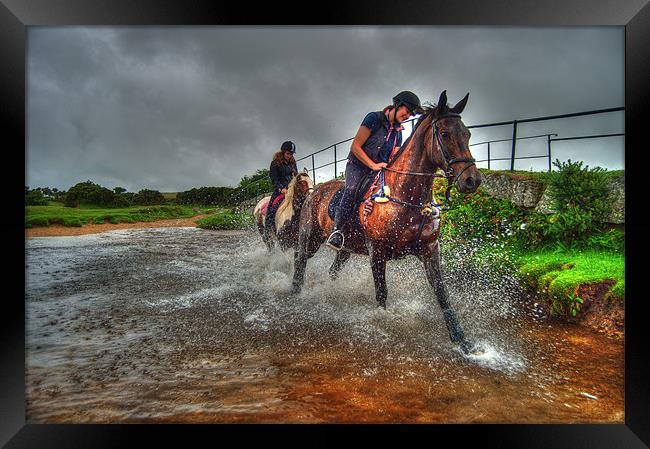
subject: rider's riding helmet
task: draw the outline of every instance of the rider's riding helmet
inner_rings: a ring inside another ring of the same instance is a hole
[[[286,141],[282,144],[281,149],[283,151],[288,151],[292,153],[294,153],[296,152],[296,148],[295,144],[291,141]]]
[[[401,105],[405,105],[409,110],[413,114],[421,113],[422,109],[420,101],[417,95],[412,92],[408,91],[402,91],[393,98],[393,102],[396,109],[400,107]]]

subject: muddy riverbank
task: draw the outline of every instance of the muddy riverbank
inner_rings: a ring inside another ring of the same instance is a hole
[[[331,422],[624,423],[624,379],[623,340],[606,337],[581,326],[550,322],[538,316],[532,299],[510,276],[495,281],[455,270],[453,264],[443,263],[452,300],[468,336],[485,350],[485,355],[465,357],[450,343],[443,320],[421,268],[413,257],[389,263],[387,274],[389,293],[387,311],[375,307],[372,277],[366,257],[353,256],[335,283],[325,276],[333,254],[324,247],[308,262],[305,288],[299,296],[289,295],[292,258],[278,253],[268,255],[255,231],[207,231],[193,228],[126,229],[76,237],[31,238],[26,240],[27,382],[27,421],[33,423],[96,422]]]
[[[197,215],[193,217],[164,220],[157,220],[149,222],[119,223],[114,224],[110,223],[97,224],[93,223],[88,223],[78,227],[65,226],[57,223],[46,226],[39,226],[25,229],[25,238],[42,237],[69,236],[74,236],[101,233],[114,230],[129,229],[159,228],[166,227],[196,227],[196,222],[208,215]]]

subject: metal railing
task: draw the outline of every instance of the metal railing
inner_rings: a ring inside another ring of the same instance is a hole
[[[474,146],[487,144],[488,158],[476,162],[487,162],[489,170],[493,161],[510,160],[510,171],[514,170],[516,160],[544,158],[548,158],[548,170],[551,171],[552,157],[552,142],[566,140],[570,140],[624,136],[624,133],[607,134],[559,138],[557,133],[547,133],[533,136],[517,137],[518,129],[520,124],[599,114],[621,111],[625,111],[624,107],[611,108],[548,116],[529,118],[467,126],[467,128],[481,128],[505,126],[512,125],[512,137],[508,139],[498,139],[469,145]],[[334,169],[334,177],[337,177],[337,164],[347,161],[347,148],[345,152],[346,157],[338,160],[338,147],[342,144],[352,141],[354,137],[351,137],[311,153],[297,160],[297,162],[310,159],[311,165],[312,179],[316,181],[316,170],[333,165]],[[547,152],[543,155],[518,157],[516,153],[518,141],[527,139],[540,138],[547,137]],[[491,143],[512,141],[510,156],[505,158],[491,158]],[[316,166],[314,156],[328,150],[333,150],[333,161]],[[411,119],[404,123],[410,123],[412,133],[417,119]]]
[[[564,114],[514,120],[466,126],[469,128],[482,128],[512,125],[512,137],[507,139],[497,139],[470,144],[471,147],[482,145],[487,145],[487,159],[477,159],[476,162],[487,162],[487,168],[491,170],[491,162],[510,160],[510,171],[514,170],[516,160],[547,158],[548,162],[548,171],[551,171],[552,161],[552,142],[584,139],[603,138],[626,135],[623,133],[617,133],[567,137],[558,137],[558,133],[547,133],[522,137],[517,136],[519,124],[528,123],[607,113],[621,111],[625,111],[624,107],[611,108]],[[316,170],[334,165],[334,178],[337,178],[337,168],[339,163],[347,161],[347,154],[348,148],[345,149],[345,158],[338,159],[339,148],[341,145],[354,139],[353,137],[335,143],[295,160],[298,162],[310,159],[311,163],[312,180],[316,181]],[[516,156],[517,142],[521,140],[533,139],[546,137],[547,149],[546,154],[530,156]],[[491,144],[500,142],[512,142],[510,157],[493,158]],[[333,150],[333,161],[316,166],[314,156],[328,150]],[[268,192],[262,192],[259,188],[260,181],[254,181],[241,188],[257,183],[255,199]],[[411,125],[411,132],[413,132],[417,118],[405,121]]]

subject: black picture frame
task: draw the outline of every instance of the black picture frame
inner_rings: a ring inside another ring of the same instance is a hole
[[[231,2],[142,0],[132,1],[102,0],[2,0],[0,7],[0,109],[5,147],[5,175],[10,175],[10,190],[0,222],[6,264],[0,335],[0,443],[9,448],[36,447],[40,448],[123,447],[188,444],[190,437],[205,437],[214,444],[226,444],[225,435],[235,438],[229,443],[247,446],[253,436],[265,442],[275,440],[284,445],[330,445],[341,441],[340,430],[362,433],[364,444],[386,441],[386,436],[396,436],[405,443],[421,438],[428,444],[442,444],[442,437],[453,438],[455,448],[475,437],[482,446],[506,448],[638,448],[650,446],[650,373],[644,309],[643,269],[650,227],[644,216],[644,186],[648,146],[643,131],[643,114],[649,105],[648,84],[650,69],[650,7],[645,0],[549,0],[512,2],[507,0],[430,2],[420,0],[357,2],[351,5],[327,3],[300,4],[290,8],[273,2],[256,4]],[[25,77],[26,27],[76,25],[261,25],[271,23],[282,25],[448,25],[545,26],[625,26],[626,218],[626,272],[625,425],[515,425],[279,426],[79,425],[25,425],[25,373],[24,262],[24,220],[25,152],[19,150],[25,148]]]

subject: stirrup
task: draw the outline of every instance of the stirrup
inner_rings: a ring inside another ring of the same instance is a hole
[[[345,240],[345,236],[344,235],[341,231],[337,229],[331,233],[327,240],[326,245],[333,249],[337,251],[339,251],[343,248]],[[330,240],[335,233],[336,235],[336,233],[340,234],[342,239],[341,246],[339,247],[336,246],[331,243]]]

